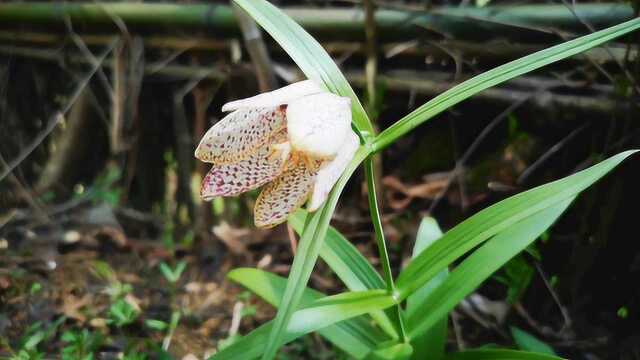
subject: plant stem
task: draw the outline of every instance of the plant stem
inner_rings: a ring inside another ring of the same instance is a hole
[[[372,156],[370,156],[364,161],[365,169],[365,173],[367,185],[370,215],[372,220],[381,263],[388,292],[392,294],[395,289],[389,258],[383,231],[381,221],[378,205],[377,196],[375,189],[375,175]]]
[[[379,257],[382,265],[387,292],[393,296],[396,292],[387,249],[381,221],[377,198],[375,182],[375,174],[372,154],[364,161],[365,175],[367,183],[368,195],[370,214],[374,229],[375,237],[379,253]],[[406,339],[405,329],[403,320],[402,311],[398,303],[393,310],[387,312],[396,322],[401,341],[405,343]]]

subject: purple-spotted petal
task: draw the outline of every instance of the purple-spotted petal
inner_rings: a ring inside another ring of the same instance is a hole
[[[271,107],[267,108],[248,108],[235,111],[229,114],[209,129],[202,139],[195,152],[195,157],[202,161],[217,164],[230,164],[244,159],[255,152],[259,148],[267,143],[272,136],[286,127],[285,115],[285,109],[278,107]]]
[[[265,145],[256,152],[245,159],[235,163],[218,165],[214,165],[205,177],[202,183],[201,192],[201,197],[206,201],[210,200],[215,197],[224,196],[234,196],[261,186],[273,180],[283,173],[285,166],[283,166],[283,160],[280,156],[270,157],[270,145]],[[283,132],[278,135],[273,141],[284,141],[287,135]]]
[[[308,168],[304,162],[300,162],[294,167],[285,172],[280,176],[264,188],[257,199],[254,210],[254,221],[256,226],[266,228],[275,226],[285,221],[291,213],[299,208],[307,200],[312,189],[314,180],[320,163],[313,161],[313,168]]]

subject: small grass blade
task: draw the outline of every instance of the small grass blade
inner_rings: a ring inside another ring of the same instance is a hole
[[[529,351],[537,353],[552,355],[556,355],[556,354],[552,347],[537,338],[529,333],[517,327],[511,327],[510,330],[515,342],[521,350]]]

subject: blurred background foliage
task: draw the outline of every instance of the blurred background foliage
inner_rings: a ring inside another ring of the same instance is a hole
[[[253,266],[286,275],[296,239],[286,225],[268,231],[254,229],[251,212],[256,193],[204,203],[198,198],[199,182],[209,167],[193,159],[193,151],[204,131],[222,117],[221,104],[303,79],[301,73],[282,50],[248,18],[226,3],[0,3],[0,355],[29,359],[58,354],[69,359],[108,358],[121,354],[130,359],[153,353],[157,356],[202,356],[270,318],[274,310],[223,279],[229,268]],[[638,114],[640,64],[637,33],[484,92],[420,128],[386,150],[378,163],[385,229],[395,272],[410,256],[418,225],[424,216],[434,216],[444,230],[498,200],[584,168],[609,155],[640,145]],[[582,196],[556,226],[525,253],[512,260],[454,311],[448,345],[452,349],[497,344],[528,350],[551,351],[572,359],[639,359],[640,245],[634,238],[640,175],[631,161]],[[377,128],[381,130],[431,97],[482,71],[573,37],[625,21],[637,15],[638,2],[597,3],[486,1],[279,1],[275,2],[320,41],[354,85]],[[333,224],[375,263],[376,253],[361,173],[356,175],[345,190]],[[316,336],[288,345],[282,358],[337,358],[341,353]],[[322,263],[311,285],[326,292],[337,292],[339,284]]]

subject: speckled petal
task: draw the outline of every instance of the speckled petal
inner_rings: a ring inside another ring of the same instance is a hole
[[[306,80],[291,84],[273,91],[260,94],[249,98],[237,100],[227,103],[222,107],[222,111],[230,111],[248,107],[252,108],[259,107],[271,107],[286,104],[293,100],[306,96],[323,92],[326,92],[321,87],[311,80]]]
[[[203,200],[208,201],[215,197],[224,196],[235,196],[247,191],[249,191],[261,186],[273,180],[277,177],[282,174],[285,169],[283,165],[283,159],[279,157],[271,157],[270,144],[280,142],[286,140],[286,132],[281,132],[269,142],[269,144],[262,147],[254,154],[243,160],[235,163],[219,165],[214,165],[205,177],[202,183],[200,194]]]
[[[202,161],[217,164],[230,164],[244,159],[255,152],[268,141],[271,136],[286,127],[285,114],[285,109],[278,107],[270,107],[268,108],[246,108],[235,111],[229,114],[209,129],[202,139],[195,152],[195,157]]]
[[[303,205],[308,198],[313,186],[317,171],[320,165],[320,161],[314,161],[312,169],[308,168],[304,162],[300,162],[294,167],[284,173],[279,177],[265,187],[257,199],[254,211],[254,221],[256,226],[266,228],[275,226],[285,221],[291,213]]]

